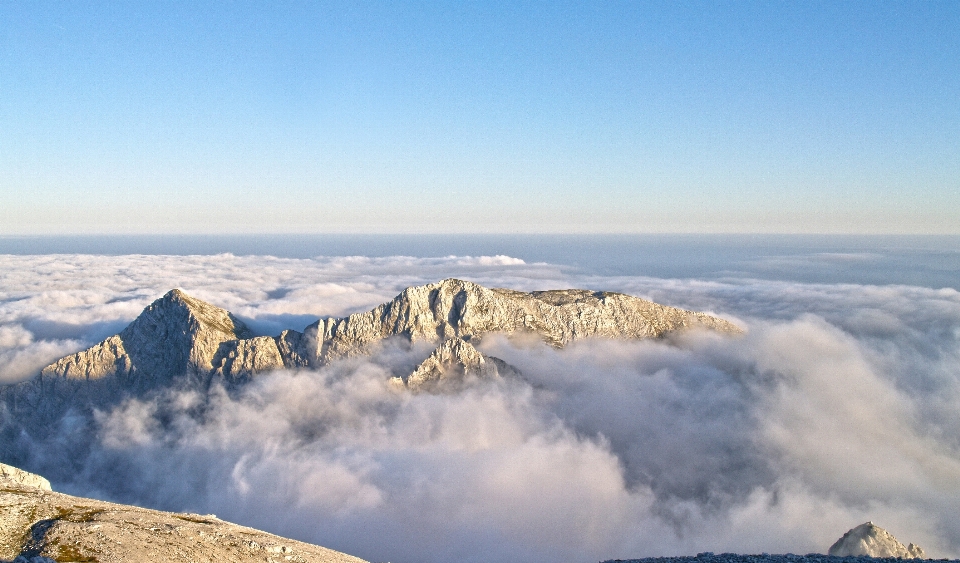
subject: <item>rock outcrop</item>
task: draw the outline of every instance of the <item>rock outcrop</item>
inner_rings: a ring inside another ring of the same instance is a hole
[[[134,381],[146,378],[153,380],[166,380],[186,374],[207,374],[219,367],[214,365],[215,360],[220,364],[233,360],[230,348],[238,341],[252,337],[250,330],[229,312],[189,296],[179,289],[174,289],[150,305],[128,326],[118,335],[112,336],[88,349],[62,359],[42,369],[41,376],[93,380],[110,376]],[[238,370],[242,370],[253,361],[241,361]]]
[[[34,562],[41,561],[120,563],[143,561],[158,563],[199,561],[270,562],[365,563],[362,559],[322,547],[284,538],[220,520],[213,516],[164,512],[67,495],[8,479],[0,479],[0,561]]]
[[[740,329],[728,321],[618,293],[581,290],[560,290],[525,293],[508,289],[488,288],[467,281],[449,279],[433,284],[408,288],[394,299],[369,311],[342,318],[320,319],[301,332],[289,329],[276,337],[253,337],[242,323],[226,311],[173,290],[146,308],[125,330],[88,349],[55,362],[43,370],[40,377],[94,380],[112,376],[133,385],[165,380],[184,374],[223,378],[229,382],[243,381],[260,372],[283,368],[318,367],[335,360],[371,353],[383,340],[396,336],[412,343],[422,341],[438,344],[437,350],[401,384],[422,389],[460,374],[490,377],[507,367],[501,360],[484,357],[474,346],[486,333],[532,333],[551,346],[562,347],[575,340],[594,337],[627,339],[658,338],[672,332],[698,327],[728,333],[740,333]]]
[[[414,371],[405,382],[399,377],[392,378],[391,383],[398,387],[405,386],[414,391],[450,389],[472,379],[498,379],[507,374],[516,372],[505,362],[495,357],[483,355],[468,342],[461,338],[455,337],[445,341],[432,352]]]
[[[583,290],[560,290],[525,293],[508,289],[488,288],[467,281],[448,279],[438,283],[408,288],[391,301],[366,312],[343,318],[318,321],[304,330],[304,343],[308,356],[315,362],[324,363],[334,359],[367,353],[370,347],[387,337],[401,335],[412,341],[440,342],[455,337],[477,339],[485,334],[494,332],[507,334],[525,332],[536,334],[552,346],[561,347],[575,340],[591,337],[614,338],[655,338],[679,330],[698,327],[739,334],[740,329],[727,321],[707,315],[666,306],[624,294]]]
[[[16,485],[41,489],[47,491],[52,491],[50,483],[46,478],[20,469],[12,466],[0,463],[0,486],[5,485]]]
[[[875,525],[871,522],[867,522],[850,530],[829,548],[828,554],[832,556],[865,556],[883,558],[901,558],[905,559],[920,558],[926,558],[922,548],[911,543],[906,547],[886,530]]]

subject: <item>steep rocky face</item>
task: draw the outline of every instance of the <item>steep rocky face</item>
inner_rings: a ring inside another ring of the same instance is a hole
[[[391,301],[364,313],[318,320],[301,333],[290,329],[275,337],[253,337],[245,326],[226,311],[173,290],[146,308],[124,331],[84,351],[62,359],[44,369],[40,378],[68,380],[97,380],[113,377],[131,387],[141,381],[156,382],[187,374],[222,377],[229,382],[241,382],[258,373],[282,368],[317,367],[338,359],[367,354],[386,338],[399,337],[411,342],[435,342],[439,347],[404,383],[410,388],[423,388],[429,382],[449,379],[457,373],[485,376],[508,367],[496,358],[484,358],[472,345],[488,333],[533,333],[551,346],[562,347],[578,339],[594,337],[632,339],[661,337],[668,333],[696,327],[734,334],[742,331],[730,322],[700,313],[669,307],[623,294],[582,290],[561,290],[526,293],[506,289],[488,288],[467,281],[449,279],[433,284],[408,288]]]
[[[361,559],[322,547],[284,538],[220,520],[211,515],[171,513],[65,495],[42,488],[0,477],[0,560],[35,561],[55,561],[115,563],[146,561],[157,563],[192,561],[227,561],[240,563],[274,561],[333,563],[365,563]],[[12,468],[21,473],[46,481],[41,477]]]
[[[468,342],[457,336],[445,341],[433,351],[429,357],[423,361],[407,379],[405,384],[408,389],[416,391],[440,389],[472,378],[495,379],[502,377],[497,365],[507,365],[501,360],[485,356],[478,351]],[[396,386],[404,386],[402,378],[393,378],[391,383]]]
[[[906,547],[886,530],[875,525],[871,522],[867,522],[848,531],[835,543],[830,547],[828,554],[832,556],[864,556],[886,558],[926,558],[922,548],[911,543]]]
[[[216,354],[213,359],[213,373],[232,382],[238,382],[249,378],[258,373],[284,368],[285,364],[276,339],[265,336],[246,339],[229,341],[221,343]]]
[[[660,337],[670,332],[697,327],[735,334],[743,331],[727,321],[707,315],[666,306],[623,294],[582,290],[561,290],[526,293],[506,289],[488,288],[467,281],[448,279],[438,283],[408,288],[394,299],[368,312],[355,314],[345,318],[320,320],[304,331],[304,347],[314,363],[325,363],[331,360],[366,353],[372,345],[390,336],[400,335],[412,341],[440,342],[452,338],[478,338],[490,332],[507,333],[527,332],[537,334],[548,344],[561,348],[574,340],[591,337],[636,339]]]
[[[178,289],[174,289],[147,307],[137,319],[121,332],[86,350],[60,360],[42,370],[41,376],[93,380],[112,376],[127,380],[146,378],[163,381],[185,374],[206,374],[215,368],[212,361],[224,359],[225,354],[218,355],[221,345],[252,336],[246,326],[227,311],[191,297]]]

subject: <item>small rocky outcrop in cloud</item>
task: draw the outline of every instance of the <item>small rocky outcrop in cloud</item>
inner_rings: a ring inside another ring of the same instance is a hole
[[[165,512],[111,503],[52,492],[46,479],[9,466],[0,466],[0,556],[0,560],[21,562],[56,561],[115,563],[146,561],[157,563],[189,561],[229,561],[237,563],[275,561],[334,563],[365,563],[362,559],[322,547],[284,538],[220,520],[214,516]]]
[[[486,333],[533,333],[551,346],[562,347],[575,340],[592,337],[630,339],[657,338],[673,332],[697,327],[734,334],[742,331],[728,321],[700,313],[670,307],[624,294],[583,290],[557,290],[526,293],[507,289],[487,288],[464,280],[448,279],[432,284],[407,288],[393,300],[364,313],[318,320],[301,332],[288,330],[275,337],[255,336],[229,312],[196,299],[176,289],[154,302],[125,330],[88,349],[55,362],[42,370],[41,379],[92,380],[115,377],[128,388],[148,387],[184,374],[205,378],[220,377],[229,382],[243,381],[256,374],[285,367],[318,367],[338,359],[370,354],[385,338],[400,337],[411,343],[425,341],[439,346],[411,375],[399,383],[421,390],[460,375],[494,377],[513,370],[500,360],[483,356],[474,346]]]
[[[906,547],[891,534],[869,521],[848,531],[835,543],[829,549],[828,554],[832,556],[864,556],[884,558],[925,558],[924,551],[918,546],[911,543]]]
[[[482,354],[466,340],[455,337],[445,341],[424,360],[404,382],[402,378],[396,377],[391,380],[392,384],[398,387],[404,386],[413,391],[446,389],[472,379],[499,379],[506,375],[516,374],[516,370],[500,359]]]

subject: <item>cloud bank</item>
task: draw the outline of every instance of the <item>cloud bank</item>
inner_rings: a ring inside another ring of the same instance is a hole
[[[128,400],[93,413],[67,412],[49,432],[25,432],[6,414],[2,420],[5,436],[18,436],[0,448],[1,459],[43,473],[61,490],[166,509],[201,512],[353,553],[373,561],[553,561],[717,552],[823,552],[844,530],[870,519],[937,556],[960,555],[960,529],[954,517],[960,491],[960,295],[954,289],[797,283],[751,280],[713,281],[591,276],[503,257],[285,259],[226,255],[195,257],[0,256],[0,380],[11,382],[28,377],[50,361],[116,332],[163,292],[175,286],[234,312],[263,334],[304,326],[319,316],[354,313],[390,299],[404,287],[452,276],[523,290],[575,287],[622,291],[672,305],[719,313],[749,329],[739,340],[699,332],[665,341],[583,341],[559,351],[524,339],[486,338],[482,349],[520,368],[524,378],[478,384],[456,395],[397,394],[385,384],[393,370],[416,363],[427,351],[388,345],[375,357],[337,363],[317,371],[282,371],[263,376],[237,393],[170,390],[155,398]]]

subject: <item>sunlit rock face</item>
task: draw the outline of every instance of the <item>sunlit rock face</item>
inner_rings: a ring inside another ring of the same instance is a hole
[[[848,531],[835,543],[830,547],[828,554],[832,556],[865,556],[883,558],[926,558],[923,549],[911,543],[906,547],[886,530],[875,525],[871,522],[867,522]]]
[[[221,352],[221,345],[246,339],[252,336],[248,328],[227,311],[191,297],[179,289],[174,289],[147,307],[138,318],[121,332],[88,349],[62,359],[44,368],[41,376],[93,380],[111,376],[132,381],[148,378],[154,380],[167,380],[185,374],[207,374],[215,369],[214,360],[222,364],[231,357]],[[246,370],[251,362],[240,361],[237,370]]]
[[[509,334],[523,332],[539,335],[547,344],[560,347],[581,338],[656,338],[675,331],[697,327],[738,334],[740,329],[727,321],[704,314],[665,306],[639,298],[617,293],[582,290],[560,290],[525,293],[508,289],[488,288],[467,281],[448,279],[438,283],[408,288],[391,301],[365,313],[355,314],[345,318],[322,320],[306,328],[304,335],[314,362],[324,363],[333,359],[366,353],[370,346],[390,336],[402,335],[411,341],[441,342],[451,338],[477,338],[492,332]]]
[[[394,299],[367,312],[340,318],[320,319],[301,332],[288,330],[275,337],[253,336],[245,325],[228,312],[174,289],[153,303],[125,330],[88,349],[55,362],[42,370],[41,379],[90,380],[114,378],[127,387],[150,386],[184,375],[194,375],[207,382],[217,376],[229,383],[242,382],[259,373],[283,368],[318,367],[335,360],[369,354],[387,338],[398,337],[410,343],[421,342],[436,343],[438,347],[408,378],[400,378],[401,384],[420,391],[465,376],[485,378],[498,377],[513,369],[497,358],[486,358],[473,346],[487,333],[532,333],[551,346],[560,347],[582,338],[607,338],[630,339],[655,338],[674,332],[698,327],[735,335],[742,330],[727,321],[704,314],[670,307],[624,294],[583,290],[560,290],[525,293],[508,289],[488,288],[467,281],[449,279],[433,284],[408,288]]]
[[[83,498],[52,492],[46,479],[10,466],[0,465],[0,560],[32,563],[55,561],[114,563],[145,561],[160,563],[179,561],[227,561],[236,562],[291,561],[327,563],[365,563],[361,559],[326,548],[277,536],[220,520],[214,516],[165,512]]]
[[[513,369],[500,359],[484,355],[462,338],[455,337],[445,341],[432,352],[430,356],[421,363],[405,382],[400,378],[393,378],[391,383],[398,387],[404,386],[415,391],[453,390],[461,385],[474,379],[499,379],[504,375],[514,373]]]
[[[12,466],[0,463],[0,484],[13,485],[35,488],[46,491],[51,491],[52,489],[48,480],[42,476],[31,473]]]

